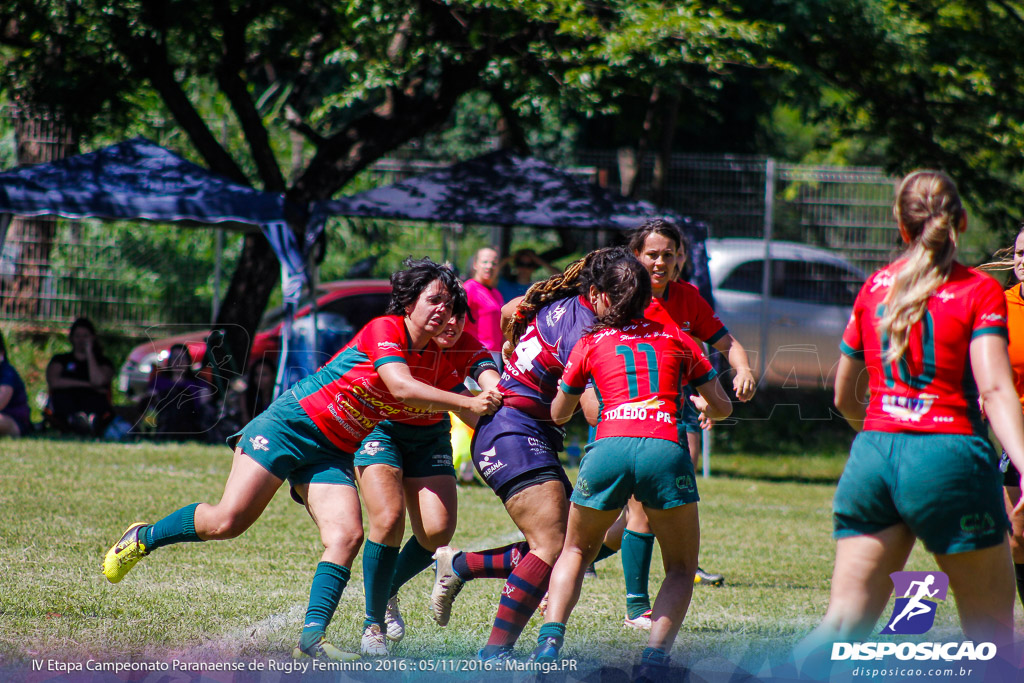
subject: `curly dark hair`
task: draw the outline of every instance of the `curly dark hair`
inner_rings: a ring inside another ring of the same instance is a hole
[[[675,242],[677,251],[684,246],[684,238],[682,232],[673,222],[659,218],[647,220],[629,233],[628,248],[635,254],[642,252],[644,244],[648,236],[652,234],[659,234]]]
[[[432,281],[438,280],[451,297],[453,314],[457,316],[467,313],[469,309],[468,301],[465,290],[453,271],[448,267],[437,263],[428,258],[416,259],[408,258],[403,263],[405,269],[394,273],[391,277],[392,293],[386,312],[387,314],[404,315],[408,306],[415,304],[420,295]]]
[[[592,271],[590,277],[592,286],[609,297],[610,306],[603,315],[599,316],[589,330],[591,332],[607,328],[620,328],[637,319],[643,318],[652,296],[652,287],[650,277],[643,265],[627,249],[619,248],[605,254],[591,265]]]

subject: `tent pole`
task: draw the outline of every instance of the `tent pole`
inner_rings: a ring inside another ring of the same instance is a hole
[[[211,325],[215,324],[219,311],[221,299],[221,290],[222,260],[224,244],[224,237],[223,230],[217,229],[215,237],[215,259],[213,281],[213,297],[211,315]]]

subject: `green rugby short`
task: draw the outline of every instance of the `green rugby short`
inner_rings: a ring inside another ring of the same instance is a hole
[[[931,553],[938,554],[960,553],[998,545],[1005,539],[1009,525],[1003,503],[998,457],[987,439],[973,435],[891,433],[866,430],[857,436],[834,498],[833,515],[835,538],[872,534],[904,521]]]
[[[699,498],[693,467],[688,451],[678,443],[663,439],[640,437],[607,437],[588,443],[571,498],[572,503],[599,510],[612,510],[624,507],[630,496],[634,495],[643,504],[654,509],[666,509],[696,502]]]

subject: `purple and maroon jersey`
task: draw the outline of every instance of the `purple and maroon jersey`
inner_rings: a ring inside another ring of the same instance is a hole
[[[669,282],[662,298],[654,297],[644,313],[645,318],[667,324],[674,324],[695,339],[712,345],[728,333],[725,326],[694,285],[684,282]]]
[[[888,336],[880,333],[878,324],[884,313],[884,300],[904,261],[899,261],[871,275],[860,291],[840,346],[845,355],[865,362],[868,368],[870,397],[864,429],[888,432],[934,432],[950,434],[974,434],[982,431],[977,391],[969,360],[969,346],[972,339],[985,334],[1007,335],[1007,308],[1002,289],[994,279],[955,262],[948,280],[930,298],[924,318],[911,328],[908,349],[897,363],[884,363],[882,359],[889,346]]]
[[[447,349],[442,349],[432,342],[422,354],[422,360],[432,372],[429,379],[422,380],[442,390],[458,393],[464,389],[463,380],[467,377],[477,380],[482,372],[489,369],[498,372],[498,367],[491,354],[476,337],[464,331],[454,345]],[[447,413],[442,411],[409,417],[398,418],[397,421],[405,425],[428,426],[441,422]]]
[[[584,332],[591,327],[596,316],[592,306],[581,296],[571,296],[543,307],[523,333],[503,372],[499,387],[504,396],[504,406],[515,408],[537,419],[551,422],[550,405],[558,389],[558,384],[571,351]]]
[[[417,419],[434,413],[404,405],[393,396],[377,372],[378,368],[388,363],[399,362],[407,364],[413,378],[438,387],[441,362],[439,349],[431,344],[422,351],[412,350],[403,317],[387,315],[372,320],[355,335],[353,339],[314,374],[300,380],[292,389],[301,406],[316,425],[333,444],[343,451],[351,453],[357,450],[362,440],[380,421]],[[451,383],[451,389],[459,383],[460,379]]]
[[[620,329],[608,328],[584,336],[572,351],[561,380],[560,389],[568,394],[580,394],[585,390],[588,379],[592,380],[600,406],[596,437],[649,437],[678,442],[677,417],[682,399],[681,386],[689,383],[699,386],[715,378],[716,372],[698,345],[674,323],[641,319]]]

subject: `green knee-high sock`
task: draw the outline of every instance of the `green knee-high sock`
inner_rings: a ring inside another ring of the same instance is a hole
[[[413,535],[406,543],[399,554],[394,569],[394,576],[388,596],[389,598],[398,594],[400,588],[412,578],[428,567],[433,561],[433,552],[423,547]]]
[[[321,561],[317,566],[313,579],[299,647],[305,650],[323,637],[336,609],[341,596],[350,576],[350,568],[324,561]]]
[[[613,555],[619,551],[614,549],[602,543],[598,553],[594,561],[595,564]]]
[[[139,532],[139,537],[149,551],[168,545],[185,542],[201,542],[194,525],[194,516],[198,503],[193,503],[174,512],[154,524],[142,528]]]
[[[650,568],[655,538],[653,534],[639,533],[626,529],[623,533],[621,551],[622,563],[627,594],[626,599],[627,616],[631,619],[635,619],[651,608],[648,589]]]
[[[376,543],[367,539],[363,549],[363,567],[364,589],[366,608],[366,616],[364,622],[364,629],[373,623],[383,626],[385,613],[395,572],[395,566],[399,553],[399,548]]]

